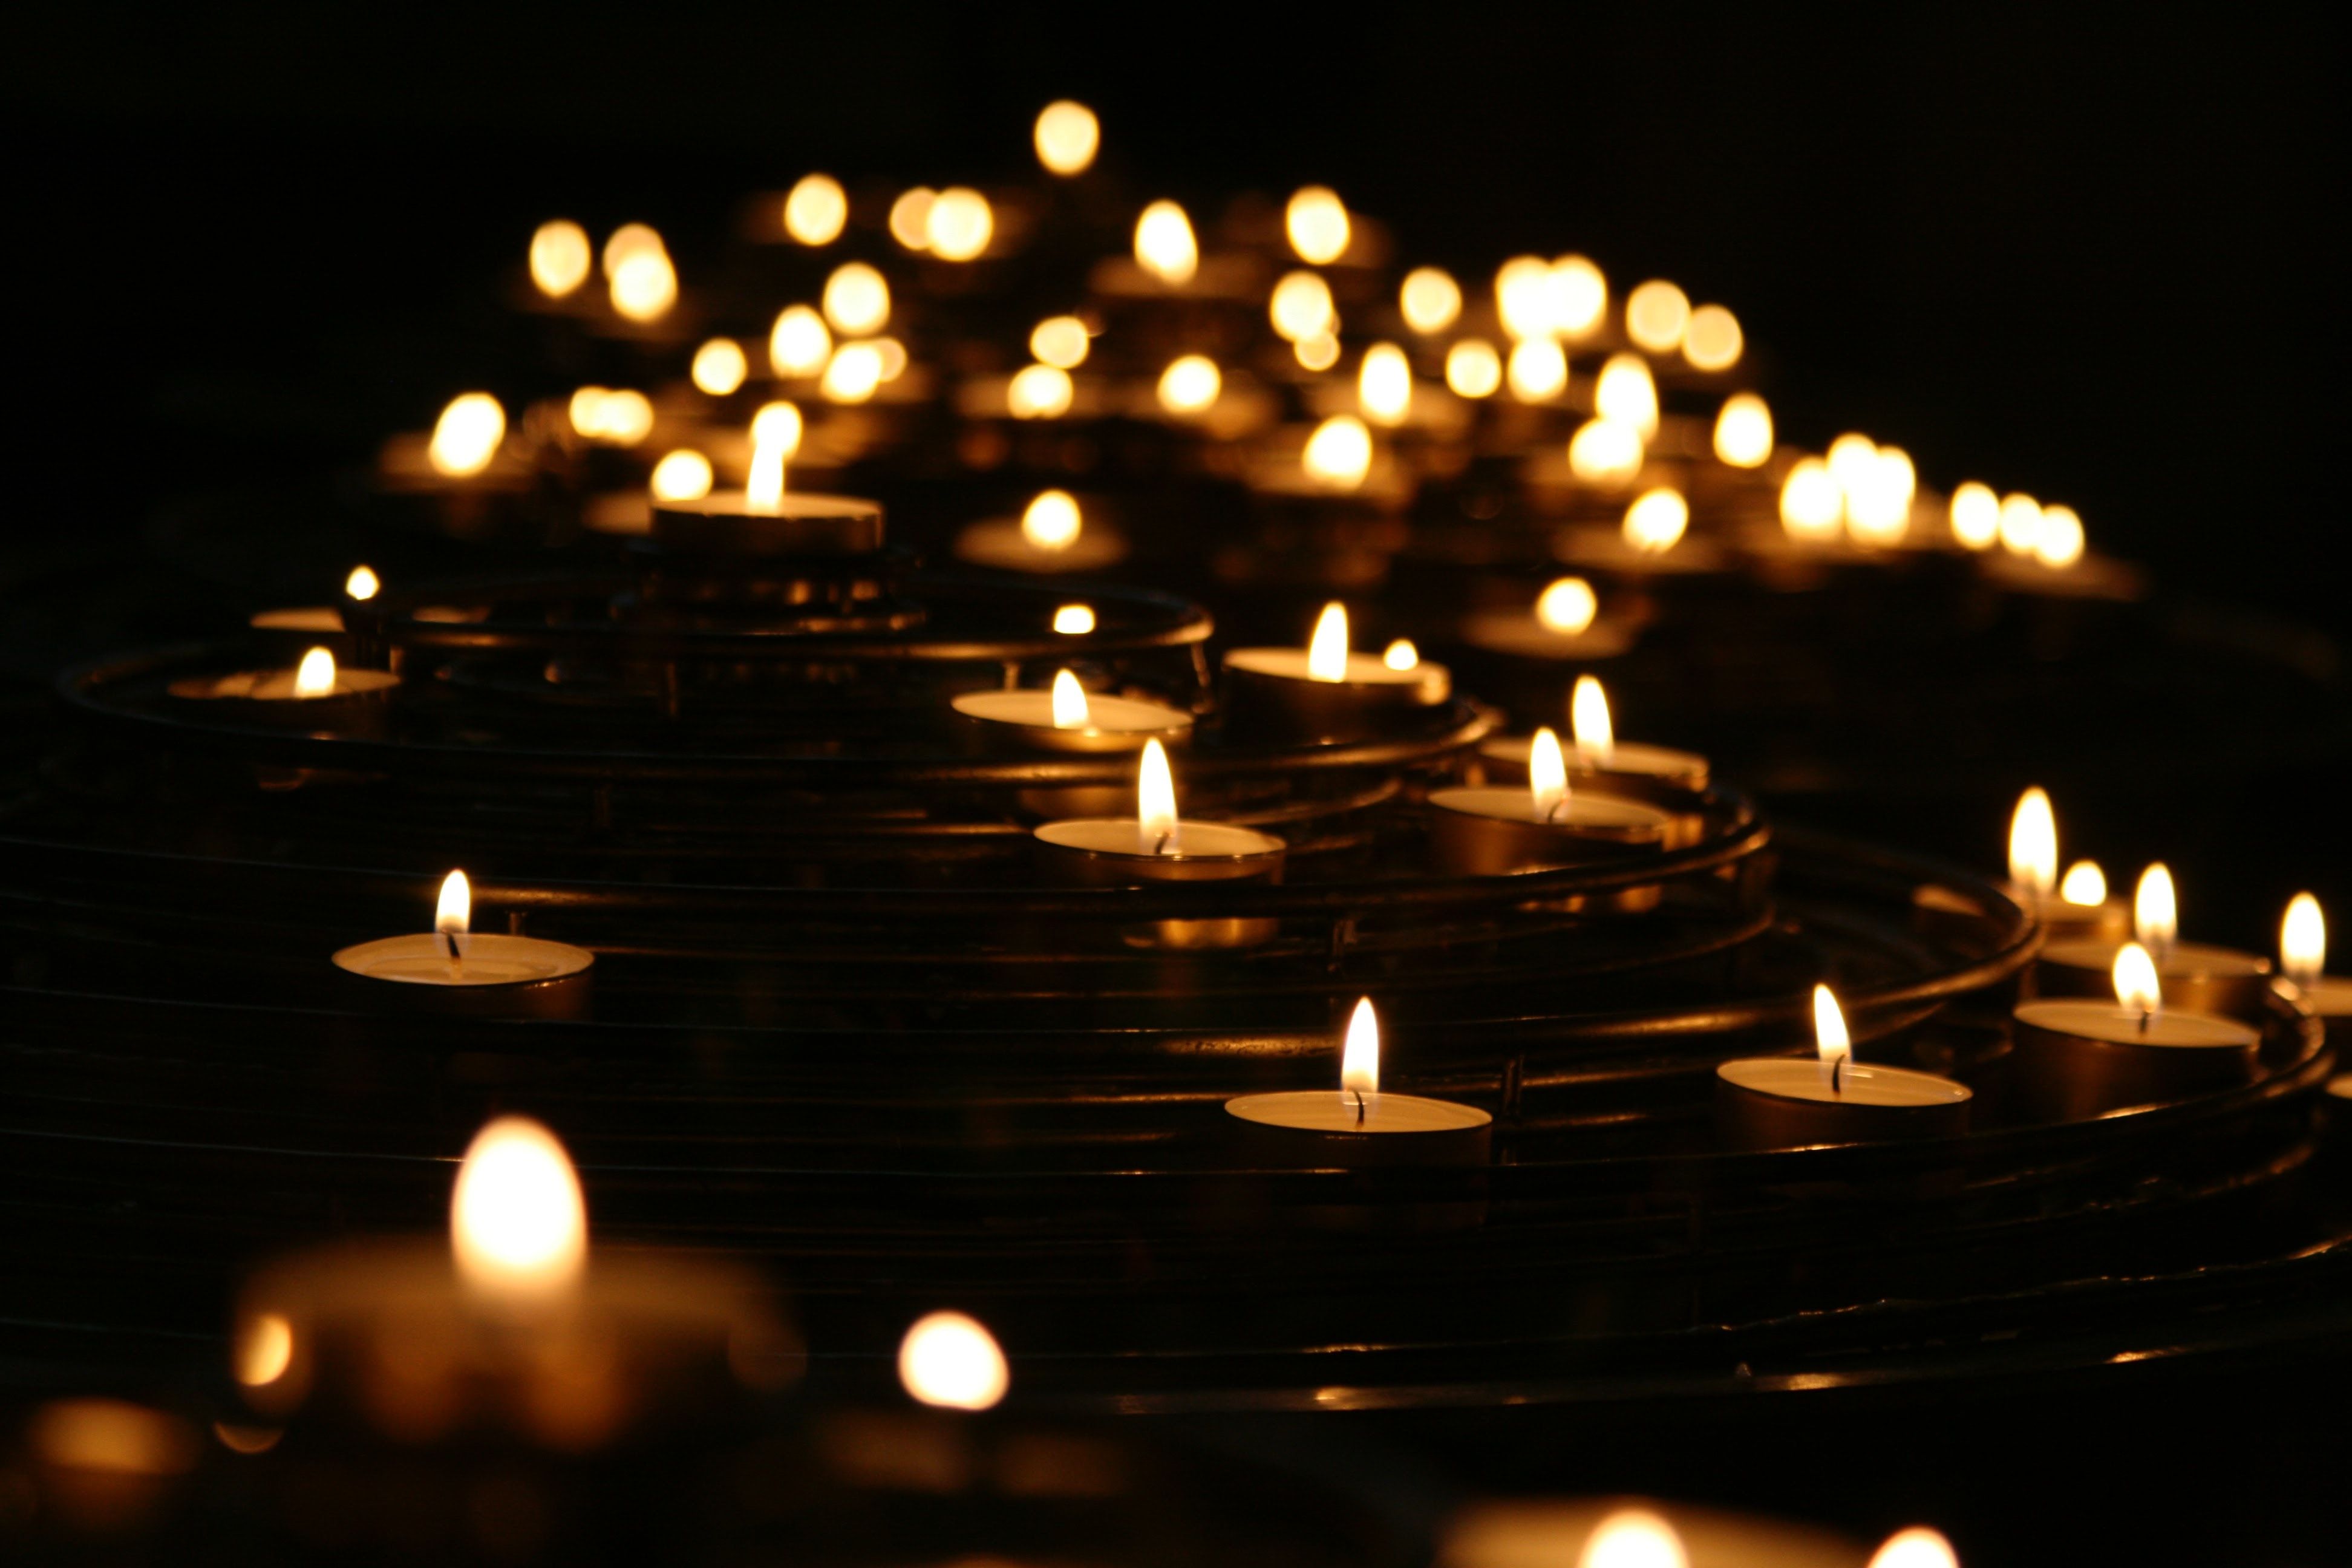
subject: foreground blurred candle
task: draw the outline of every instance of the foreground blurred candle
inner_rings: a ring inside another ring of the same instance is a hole
[[[960,694],[951,700],[952,710],[979,726],[983,737],[1034,750],[1091,753],[1139,751],[1150,742],[1178,744],[1191,737],[1192,715],[1160,703],[1087,693],[1073,672],[1064,668],[1047,690],[996,690]]]
[[[380,939],[339,950],[331,956],[336,967],[368,983],[391,983],[383,996],[446,1010],[534,1016],[569,1016],[584,1009],[594,954],[571,944],[510,934],[471,932],[471,885],[462,870],[452,870],[440,885],[432,932]]]
[[[1244,647],[1228,650],[1223,660],[1231,721],[1238,731],[1328,742],[1359,739],[1409,723],[1415,713],[1444,703],[1451,694],[1450,672],[1443,666],[1418,661],[1407,668],[1393,668],[1380,657],[1350,652],[1348,617],[1344,606],[1335,602],[1324,607],[1307,648]]]
[[[1167,286],[1177,287],[1191,281],[1198,268],[1199,254],[1193,230],[1182,207],[1171,201],[1162,200],[1149,204],[1138,219],[1133,243],[1135,260],[1143,270]]]
[[[827,245],[839,237],[845,225],[848,210],[846,195],[837,181],[824,174],[809,174],[797,182],[787,195],[782,212],[783,226],[789,237],[802,245],[814,247]]]
[[[1339,1168],[1402,1164],[1486,1164],[1493,1117],[1480,1109],[1450,1101],[1381,1090],[1381,1031],[1369,997],[1356,1004],[1344,1040],[1338,1092],[1328,1089],[1246,1095],[1226,1101],[1225,1111],[1243,1124],[1250,1147],[1269,1163]]]
[[[529,251],[529,268],[534,286],[545,296],[557,300],[571,295],[585,281],[593,264],[593,249],[586,231],[574,222],[558,219],[542,224],[533,234]]]
[[[1051,173],[1066,177],[1082,174],[1092,164],[1099,146],[1099,123],[1096,115],[1085,105],[1064,99],[1047,105],[1037,116],[1033,132],[1034,146],[1041,164]]]
[[[993,1336],[979,1321],[962,1313],[937,1310],[916,1321],[902,1338],[897,1366],[902,1387],[917,1402],[936,1407],[976,1412],[992,1408],[1003,1400],[1010,1385],[1009,1363]]]
[[[1761,467],[1772,455],[1775,440],[1774,429],[1769,407],[1761,396],[1741,392],[1726,400],[1719,412],[1713,436],[1713,448],[1718,459],[1728,466],[1748,469]]]
[[[1301,259],[1318,267],[1337,260],[1348,248],[1351,233],[1350,218],[1339,196],[1325,186],[1307,186],[1295,193],[1286,207],[1286,231],[1294,250]]]
[[[1718,1065],[1716,1100],[1718,1128],[1728,1144],[1754,1150],[1957,1135],[1967,1130],[1971,1092],[1965,1085],[1937,1075],[1898,1068],[1860,1065],[1853,1060],[1850,1035],[1836,998],[1827,986],[1816,984],[1811,996],[1816,1050],[1814,1061],[1781,1057],[1732,1060]]]
[[[576,1173],[562,1145],[547,1129],[528,1118],[500,1117],[483,1128],[467,1152],[451,1199],[451,1240],[458,1274],[467,1289],[498,1309],[543,1310],[576,1292],[588,1257],[585,1205]]]
[[[1898,1531],[1883,1542],[1871,1558],[1866,1568],[1959,1568],[1958,1555],[1942,1533],[1927,1527],[1912,1527]]]
[[[2035,999],[2014,1009],[2020,1090],[2029,1113],[2047,1120],[2072,1120],[2242,1085],[2254,1077],[2260,1037],[2256,1028],[2233,1019],[2167,1005],[2158,963],[2137,941],[2114,949],[2108,977],[2115,1001]]]
[[[1617,795],[1571,789],[1557,733],[1548,728],[1537,731],[1528,752],[1525,788],[1478,785],[1449,786],[1429,794],[1431,853],[1444,871],[1459,876],[1510,875],[1629,853],[1654,852],[1665,847],[1675,824],[1666,811]]]
[[[503,441],[507,426],[505,412],[496,398],[487,393],[463,393],[449,403],[438,417],[427,447],[427,459],[434,471],[446,478],[462,479],[480,474],[490,466]]]

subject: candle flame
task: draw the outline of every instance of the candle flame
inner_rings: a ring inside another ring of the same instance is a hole
[[[1303,368],[1318,373],[1332,368],[1340,357],[1339,341],[1328,328],[1299,340],[1293,345],[1295,358]]]
[[[2136,889],[2134,904],[2134,928],[2136,936],[2154,952],[2161,956],[2172,946],[2178,930],[2178,905],[2173,879],[2167,867],[2160,863],[2152,864],[2143,872]]]
[[[1666,1520],[1643,1509],[1620,1510],[1603,1519],[1590,1536],[1578,1558],[1577,1568],[1688,1568],[1687,1552],[1676,1531]]]
[[[1622,536],[1632,548],[1648,553],[1663,553],[1672,549],[1685,531],[1689,519],[1689,506],[1680,492],[1666,486],[1647,490],[1630,504],[1622,521]]]
[[[803,420],[796,405],[781,400],[761,406],[751,422],[751,431],[753,451],[746,490],[747,510],[771,513],[780,510],[786,488],[786,461],[799,451],[803,431]]]
[[[1555,305],[1552,268],[1538,257],[1522,256],[1507,260],[1496,271],[1494,290],[1498,318],[1505,332],[1517,342],[1554,334],[1559,329],[1559,313]]]
[[[1365,417],[1377,424],[1392,427],[1402,424],[1410,415],[1413,392],[1411,366],[1402,350],[1391,343],[1377,343],[1365,352],[1359,374],[1359,405]]]
[[[1095,613],[1090,606],[1083,604],[1072,604],[1057,607],[1052,622],[1052,629],[1058,634],[1075,636],[1089,634],[1096,629],[1097,620]]]
[[[336,665],[331,652],[324,647],[314,647],[304,654],[295,673],[294,696],[302,699],[322,698],[333,694],[337,677]]]
[[[1827,985],[1817,984],[1812,992],[1812,1008],[1819,1059],[1825,1068],[1834,1068],[1836,1064],[1852,1059],[1852,1048],[1850,1033],[1837,999]]]
[[[1555,331],[1573,341],[1589,335],[1601,323],[1609,300],[1606,279],[1595,263],[1579,254],[1559,257],[1551,266],[1549,291]]]
[[[2085,534],[2080,517],[2069,507],[2055,505],[2044,509],[2034,546],[2034,556],[2043,565],[2053,570],[2063,570],[2078,563],[2085,550]]]
[[[1836,478],[1823,459],[1807,457],[1791,466],[1783,482],[1780,500],[1780,512],[1784,530],[1792,539],[1823,543],[1835,536],[1843,516],[1843,495]]]
[[[1565,354],[1557,340],[1545,336],[1526,339],[1514,345],[1507,363],[1506,380],[1515,399],[1527,403],[1544,403],[1561,395],[1567,388],[1570,371]]]
[[[1079,538],[1083,525],[1082,515],[1076,501],[1068,492],[1056,489],[1041,492],[1026,506],[1021,522],[1021,532],[1028,544],[1038,550],[1055,553],[1068,548]]]
[[[822,315],[806,304],[794,304],[780,312],[772,326],[768,346],[772,368],[778,376],[803,377],[817,374],[824,368],[832,354],[832,336]]]
[[[1538,821],[1551,822],[1563,812],[1569,801],[1569,785],[1563,752],[1557,732],[1546,726],[1535,731],[1528,762],[1532,816]]]
[[[2322,908],[2312,894],[2304,892],[2296,894],[2286,909],[2282,926],[2280,942],[2283,973],[2298,987],[2308,989],[2316,984],[2326,972],[2326,930]]]
[[[2001,499],[1997,518],[1997,534],[2001,544],[2011,554],[2032,555],[2039,541],[2042,519],[2042,509],[2034,497],[2020,492]]]
[[[1565,577],[1553,582],[1541,591],[1535,604],[1535,616],[1544,628],[1561,635],[1577,636],[1590,628],[1597,616],[1597,595],[1586,580],[1580,577]]]
[[[906,249],[919,252],[929,247],[928,217],[937,193],[928,186],[917,186],[901,193],[894,201],[887,216],[887,226],[893,237]]]
[[[1412,670],[1419,667],[1420,658],[1415,645],[1408,639],[1400,638],[1391,642],[1382,654],[1382,663],[1388,668],[1398,671]]]
[[[1448,387],[1461,397],[1478,399],[1492,395],[1503,383],[1503,362],[1494,346],[1484,340],[1472,338],[1457,342],[1449,348],[1445,363],[1445,376]]]
[[[650,433],[656,417],[650,400],[635,390],[615,390],[591,384],[577,389],[567,403],[567,414],[574,432],[586,438],[625,447],[637,445]]]
[[[1572,436],[1568,453],[1570,469],[1577,479],[1600,487],[1617,488],[1631,484],[1643,466],[1645,438],[1642,428],[1634,423],[1604,416],[1586,421]]]
[[[1042,321],[1032,331],[1029,343],[1034,357],[1044,363],[1066,370],[1075,368],[1087,359],[1091,346],[1091,338],[1085,322],[1076,316],[1059,315]]]
[[[2095,861],[2082,860],[2068,868],[2060,884],[2060,897],[2068,904],[2084,907],[2096,907],[2105,903],[2107,898],[2107,885],[2103,870]]]
[[[562,1294],[575,1284],[586,1263],[587,1230],[584,1203],[577,1174],[562,1144],[547,1128],[527,1117],[505,1116],[492,1121],[478,1132],[467,1152],[452,1194],[451,1245],[461,1278],[471,1290],[513,1302]]]
[[[1091,165],[1098,151],[1100,133],[1098,119],[1087,106],[1064,99],[1047,105],[1037,116],[1032,134],[1039,163],[1050,173],[1066,177],[1083,173]]]
[[[1032,363],[1017,373],[1007,385],[1007,409],[1013,417],[1023,419],[1056,418],[1069,411],[1075,398],[1075,386],[1067,372],[1048,364]]]
[[[650,491],[657,500],[672,502],[698,500],[709,494],[712,488],[714,475],[709,460],[702,453],[689,448],[678,448],[665,454],[656,463],[650,478]]]
[[[1646,361],[1634,353],[1621,353],[1612,355],[1604,363],[1595,390],[1595,406],[1599,416],[1634,426],[1645,441],[1655,434],[1660,415],[1654,381]]]
[[[1368,1096],[1379,1093],[1381,1040],[1377,1016],[1369,997],[1362,997],[1354,1007],[1344,1038],[1340,1086],[1343,1092],[1352,1091]]]
[[[1132,247],[1139,266],[1163,283],[1175,287],[1190,281],[1198,268],[1199,254],[1194,231],[1183,208],[1173,201],[1160,200],[1150,204],[1139,216]]]
[[[1655,355],[1672,353],[1682,345],[1691,321],[1692,307],[1685,292],[1669,281],[1654,279],[1638,285],[1628,295],[1625,306],[1626,335],[1640,348]]]
[[[884,379],[886,362],[878,340],[845,342],[835,350],[820,380],[820,390],[825,398],[835,403],[855,404],[868,400]]]
[[[911,1397],[927,1405],[971,1411],[986,1410],[1000,1402],[1009,1387],[1009,1365],[995,1339],[981,1322],[962,1313],[940,1311],[929,1314],[909,1328],[900,1345],[898,1365],[901,1384]]]
[[[498,400],[487,393],[472,392],[455,397],[440,414],[427,447],[428,462],[436,472],[451,478],[469,477],[482,472],[496,456],[506,432],[506,416]]]
[[[1222,391],[1222,375],[1215,362],[1202,354],[1186,354],[1170,363],[1158,383],[1157,395],[1161,406],[1171,415],[1185,416],[1204,412],[1217,402]]]
[[[2126,942],[2118,950],[2112,969],[2112,980],[2118,1003],[2126,1009],[2154,1014],[2161,1005],[2160,979],[2158,967],[2148,950],[2137,942]]]
[[[1865,460],[1855,462],[1843,480],[1847,527],[1858,542],[1885,547],[1899,542],[1907,531],[1912,501],[1916,492],[1916,469],[1908,455],[1897,447],[1874,447]],[[1832,449],[1832,469],[1835,473],[1835,448]]]
[[[234,1369],[237,1381],[248,1387],[264,1387],[278,1380],[291,1365],[296,1340],[291,1321],[279,1312],[262,1312],[245,1325],[236,1346]]]
[[[1269,318],[1276,333],[1295,344],[1332,333],[1337,325],[1336,310],[1328,286],[1319,274],[1296,269],[1279,279],[1269,299]]]
[[[2008,858],[2010,880],[2039,898],[2047,898],[2057,882],[2059,850],[2054,815],[2049,795],[2038,785],[2024,790],[2014,810],[2009,838]]]
[[[1949,500],[1948,512],[1950,530],[1956,541],[1967,549],[1977,552],[1992,547],[2000,539],[2001,503],[1990,488],[1978,481],[1966,481],[1956,488]]]
[[[1163,746],[1156,738],[1147,742],[1140,759],[1138,785],[1138,817],[1141,839],[1151,852],[1179,852],[1181,828],[1171,770]]]
[[[849,262],[835,269],[828,278],[821,297],[823,314],[835,329],[852,337],[878,332],[887,322],[891,310],[888,285],[879,271],[864,262]]]
[[[993,236],[993,214],[988,200],[977,190],[958,186],[940,191],[929,205],[925,216],[925,235],[930,253],[950,261],[970,261],[984,254]]]
[[[1353,489],[1360,485],[1368,474],[1373,454],[1370,431],[1361,420],[1351,415],[1337,415],[1325,419],[1309,437],[1303,452],[1303,465],[1309,477],[1336,489]]]
[[[353,568],[347,577],[344,586],[345,596],[356,602],[363,602],[373,599],[381,590],[381,579],[368,565],[361,564]]]
[[[1960,1568],[1958,1556],[1946,1536],[1927,1527],[1911,1527],[1900,1531],[1884,1542],[1871,1558],[1866,1568]]]
[[[710,396],[726,396],[740,388],[749,373],[749,359],[740,344],[731,338],[709,339],[698,347],[690,365],[690,378],[697,388]]]
[[[531,237],[528,263],[534,286],[549,298],[562,298],[576,290],[587,278],[592,263],[592,249],[588,235],[581,226],[568,220],[551,220],[540,226]]]
[[[1052,685],[1051,704],[1053,726],[1057,730],[1082,730],[1088,726],[1091,717],[1087,694],[1072,670],[1064,668],[1057,671]]]
[[[787,234],[799,244],[814,247],[829,244],[843,232],[848,211],[847,198],[841,184],[827,174],[813,173],[797,181],[786,196],[782,211],[782,222]]]
[[[671,309],[678,296],[678,282],[674,264],[656,235],[651,245],[629,248],[609,269],[610,300],[615,311],[628,321],[643,323],[658,320]]]
[[[1326,605],[1314,627],[1307,648],[1307,671],[1310,679],[1336,683],[1346,679],[1349,649],[1349,627],[1344,605],[1335,601]]]
[[[1719,412],[1713,437],[1713,448],[1719,460],[1731,467],[1751,469],[1761,466],[1770,458],[1775,445],[1775,432],[1769,406],[1763,398],[1750,393],[1738,393],[1726,400]]]
[[[1682,344],[1685,359],[1695,368],[1704,372],[1716,372],[1727,369],[1738,363],[1744,350],[1744,333],[1733,311],[1717,303],[1698,306],[1691,314]]]
[[[1315,266],[1335,262],[1347,249],[1350,239],[1350,218],[1339,196],[1325,186],[1307,186],[1295,193],[1286,206],[1286,228],[1290,243],[1300,258]]]
[[[1426,336],[1442,331],[1454,322],[1462,309],[1461,288],[1449,272],[1435,267],[1420,267],[1406,274],[1400,289],[1400,310],[1409,330]]]
[[[469,931],[471,896],[469,880],[461,869],[454,869],[445,878],[438,893],[434,928],[436,932],[453,935],[465,935]]]
[[[1613,752],[1613,728],[1610,708],[1601,683],[1591,675],[1579,676],[1571,694],[1570,717],[1572,734],[1580,751],[1594,752],[1605,763]]]

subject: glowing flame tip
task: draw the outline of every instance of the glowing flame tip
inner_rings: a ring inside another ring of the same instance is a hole
[[[1341,1089],[1369,1096],[1378,1094],[1380,1084],[1380,1031],[1376,1014],[1369,997],[1362,997],[1355,1006],[1345,1036],[1341,1072]]]
[[[451,1240],[459,1272],[472,1289],[509,1299],[541,1297],[562,1291],[575,1282],[585,1263],[588,1242],[584,1202],[575,1170],[559,1140],[544,1126],[525,1117],[497,1118],[479,1131],[467,1150],[452,1195]]]
[[[1328,604],[1319,616],[1309,642],[1307,661],[1309,679],[1319,681],[1336,683],[1346,679],[1349,649],[1349,628],[1344,605],[1337,601]]]
[[[1090,710],[1086,692],[1072,671],[1064,668],[1057,672],[1052,684],[1051,700],[1052,725],[1057,730],[1079,730],[1087,728],[1090,721]]]

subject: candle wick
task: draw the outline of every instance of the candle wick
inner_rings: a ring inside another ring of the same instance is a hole
[[[2139,1032],[2144,1035],[2148,1032],[2152,1020],[2152,1009],[2143,1008],[2140,1015],[2139,1023]]]
[[[1843,1068],[1849,1058],[1841,1055],[1832,1061],[1832,1085],[1833,1092],[1842,1096],[1843,1091],[1842,1078]]]
[[[457,933],[444,931],[438,933],[446,945],[452,978],[461,975],[463,957]]]
[[[1171,844],[1175,837],[1175,833],[1171,830],[1162,833],[1156,844],[1152,852],[1155,856],[1169,853]]]
[[[1365,1123],[1366,1116],[1366,1106],[1362,1090],[1357,1089],[1349,1090],[1355,1096],[1357,1110],[1356,1123],[1360,1126]]]

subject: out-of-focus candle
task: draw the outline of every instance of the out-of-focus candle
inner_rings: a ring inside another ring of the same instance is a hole
[[[1744,334],[1734,313],[1717,303],[1698,306],[1691,314],[1682,342],[1684,357],[1696,370],[1712,373],[1728,369],[1738,363],[1744,349]]]
[[[805,304],[795,304],[782,310],[775,320],[768,341],[772,371],[778,376],[804,377],[819,374],[827,365],[833,352],[832,335],[823,316]]]
[[[1954,489],[1948,503],[1949,526],[1955,540],[1969,552],[1987,551],[2000,541],[2001,502],[1989,487],[1979,482],[1967,481]]]
[[[1784,479],[1780,499],[1780,513],[1784,530],[1791,539],[1809,543],[1825,543],[1837,538],[1843,514],[1843,493],[1835,477],[1822,458],[1806,458],[1792,465]]]
[[[1030,338],[1030,351],[1038,362],[1065,370],[1075,369],[1087,359],[1091,346],[1091,340],[1086,323],[1076,316],[1063,315],[1046,319],[1033,329]]]
[[[1492,395],[1503,383],[1503,362],[1493,345],[1481,339],[1465,339],[1450,345],[1445,361],[1445,376],[1449,389],[1465,398],[1482,399]]]
[[[748,377],[750,362],[740,343],[730,338],[714,338],[699,345],[690,366],[690,377],[698,390],[713,396],[725,396],[738,390]]]
[[[1323,420],[1310,435],[1302,452],[1302,466],[1307,478],[1335,491],[1358,489],[1370,472],[1373,451],[1370,435],[1362,421],[1352,416],[1338,415]]]
[[[435,471],[447,478],[459,479],[476,476],[488,468],[503,441],[507,426],[505,412],[498,400],[488,393],[469,392],[454,398],[440,414],[427,446],[427,459]]]
[[[940,191],[929,205],[924,221],[924,231],[929,253],[950,261],[969,261],[982,256],[993,237],[993,212],[983,195],[967,187],[956,186]]]
[[[1730,467],[1757,468],[1769,459],[1775,445],[1775,433],[1769,407],[1761,396],[1743,392],[1727,398],[1720,409],[1713,433],[1713,448],[1718,459]]]
[[[1400,310],[1409,330],[1425,336],[1441,331],[1452,325],[1460,315],[1462,305],[1461,289],[1451,274],[1436,267],[1420,267],[1408,273],[1400,287]]]
[[[1568,577],[1556,580],[1540,591],[1534,605],[1535,619],[1545,630],[1564,636],[1580,636],[1592,626],[1598,612],[1597,595],[1586,578]]]
[[[917,186],[903,192],[895,199],[887,214],[887,226],[894,239],[907,250],[920,252],[929,245],[928,220],[932,202],[938,194],[929,186]]]
[[[1604,418],[1633,426],[1645,441],[1655,434],[1660,415],[1655,383],[1646,362],[1638,354],[1622,353],[1612,355],[1603,365],[1594,392],[1596,411]]]
[[[889,289],[886,279],[876,268],[863,262],[846,262],[828,277],[822,296],[824,316],[836,331],[854,337],[879,331],[887,323],[891,307]]]
[[[1286,274],[1278,280],[1269,298],[1269,319],[1276,334],[1294,343],[1331,332],[1338,319],[1328,285],[1318,274],[1299,269]]]
[[[1660,555],[1672,549],[1683,537],[1689,521],[1689,506],[1680,492],[1667,486],[1648,489],[1628,505],[1621,528],[1625,542],[1637,552]]]
[[[1097,117],[1087,106],[1063,99],[1047,105],[1037,116],[1032,134],[1038,162],[1050,173],[1066,177],[1082,174],[1093,163],[1099,146],[1100,130]]]
[[[828,245],[842,234],[848,214],[847,199],[841,184],[827,174],[813,173],[798,180],[788,194],[782,211],[784,231],[797,243],[813,247]]]
[[[1691,304],[1684,290],[1665,280],[1651,280],[1636,286],[1626,298],[1625,321],[1627,336],[1640,348],[1654,354],[1670,353],[1681,346],[1691,320]]]
[[[975,1412],[990,1409],[1003,1400],[1010,1385],[1009,1364],[995,1339],[981,1322],[961,1312],[939,1311],[926,1315],[910,1327],[901,1342],[897,1365],[903,1388],[918,1402],[937,1407]]]
[[[712,467],[705,455],[690,448],[677,448],[665,454],[656,464],[649,479],[649,490],[656,501],[688,501],[701,499],[710,494],[714,481]]]
[[[1639,425],[1604,416],[1586,421],[1571,437],[1568,455],[1571,473],[1578,479],[1600,489],[1621,489],[1632,484],[1642,469],[1646,440]]]
[[[1506,378],[1514,398],[1526,403],[1544,403],[1558,397],[1566,390],[1569,380],[1568,361],[1558,342],[1547,336],[1522,340],[1514,346],[1507,361]]]
[[[1293,194],[1286,208],[1286,231],[1294,250],[1301,259],[1318,267],[1337,260],[1347,250],[1351,236],[1350,217],[1339,197],[1326,186],[1307,186]]]
[[[1928,1527],[1912,1527],[1901,1530],[1883,1542],[1870,1559],[1867,1568],[1959,1568],[1958,1557],[1945,1536]]]
[[[579,224],[560,219],[542,224],[533,234],[529,251],[529,268],[535,287],[549,299],[570,297],[584,282],[592,267],[593,252],[589,237]]]
[[[1366,351],[1359,374],[1359,405],[1365,418],[1376,424],[1392,427],[1403,424],[1411,414],[1413,393],[1411,365],[1402,351],[1391,343],[1376,343]]]
[[[1191,281],[1198,269],[1199,255],[1194,231],[1183,208],[1173,201],[1162,200],[1150,203],[1139,216],[1133,241],[1134,257],[1139,268],[1166,285],[1180,286]]]
[[[1157,385],[1157,397],[1162,408],[1171,416],[1191,416],[1204,413],[1216,404],[1222,392],[1222,375],[1214,361],[1202,354],[1186,354],[1171,362],[1163,372]]]

